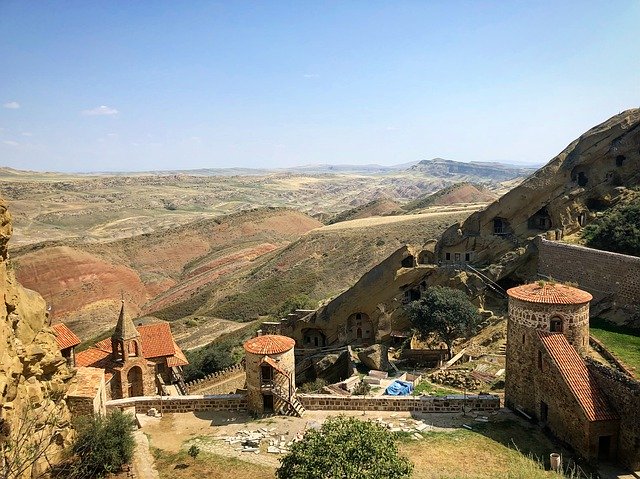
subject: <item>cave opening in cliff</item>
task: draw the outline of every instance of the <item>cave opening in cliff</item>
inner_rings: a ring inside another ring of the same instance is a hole
[[[528,229],[536,229],[545,231],[551,229],[552,225],[552,221],[549,213],[546,206],[544,206],[528,219]]]
[[[616,166],[618,167],[622,167],[626,158],[624,155],[618,155],[616,158]]]

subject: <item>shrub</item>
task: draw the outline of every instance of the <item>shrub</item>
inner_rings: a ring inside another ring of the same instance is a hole
[[[71,466],[71,471],[66,477],[76,479],[102,477],[109,473],[117,472],[132,459],[135,444],[133,434],[134,420],[131,416],[119,411],[114,411],[105,417],[95,416],[81,420],[78,424],[78,434],[72,446],[72,452],[74,456],[74,460]]]
[[[608,251],[637,256],[640,256],[640,201],[634,201],[634,202],[615,208],[606,211],[603,216],[585,227],[582,233],[582,237],[586,240],[586,244],[591,247]]]
[[[302,384],[298,389],[299,393],[313,393],[318,391],[328,384],[327,381],[321,378],[318,378],[313,381]]]
[[[352,393],[354,395],[365,395],[369,394],[371,390],[371,386],[363,380],[362,378],[358,384],[357,384]]]

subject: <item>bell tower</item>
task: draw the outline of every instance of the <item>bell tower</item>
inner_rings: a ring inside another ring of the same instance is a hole
[[[131,319],[125,316],[124,299],[122,299],[122,304],[118,320],[113,334],[111,338],[112,350],[112,356],[115,361],[122,363],[126,362],[130,358],[135,358],[142,357],[140,334],[133,323]]]

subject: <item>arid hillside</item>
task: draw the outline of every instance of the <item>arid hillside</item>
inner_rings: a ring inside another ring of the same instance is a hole
[[[276,314],[287,300],[302,294],[307,296],[315,306],[318,302],[337,295],[354,284],[363,274],[403,245],[410,244],[422,245],[430,239],[436,238],[451,224],[461,218],[465,218],[478,207],[422,214],[368,218],[342,222],[310,231],[286,247],[257,259],[250,269],[241,269],[232,274],[210,279],[199,289],[189,287],[190,296],[183,293],[186,282],[176,286],[148,303],[147,312],[168,320],[190,317],[216,317],[240,321],[250,321],[259,315]]]
[[[308,216],[292,210],[271,208],[243,212],[226,216],[218,220],[203,220],[183,226],[105,243],[74,243],[70,241],[43,243],[16,249],[13,254],[17,275],[26,286],[41,293],[51,308],[53,320],[65,320],[82,338],[112,326],[119,296],[124,295],[133,314],[140,314],[145,308],[145,304],[161,293],[171,288],[189,291],[216,278],[235,272],[250,265],[256,258],[285,246],[321,224]]]
[[[442,189],[432,194],[424,195],[409,203],[403,206],[403,209],[408,212],[416,212],[432,206],[448,206],[456,204],[490,203],[498,198],[497,194],[484,186],[466,182],[460,182]]]
[[[4,195],[15,219],[15,231],[11,248],[43,241],[69,239],[82,243],[108,241],[145,234],[207,218],[214,218],[240,211],[262,207],[288,207],[322,219],[374,202],[373,211],[358,217],[392,213],[393,209],[384,201],[405,203],[468,178],[466,163],[448,162],[461,172],[433,176],[420,170],[407,170],[403,168],[359,168],[342,169],[338,167],[299,168],[290,171],[208,170],[130,174],[111,174],[77,175],[18,171],[8,168],[0,168],[0,194]],[[494,191],[505,191],[503,181],[493,180],[492,167],[485,178],[474,176],[474,181],[480,181]],[[509,183],[521,180],[520,169],[512,168],[505,173]]]

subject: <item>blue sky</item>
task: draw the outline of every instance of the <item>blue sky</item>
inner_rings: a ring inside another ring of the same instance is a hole
[[[626,109],[640,106],[640,58],[637,33],[640,22],[640,1],[634,0],[557,2],[407,1],[264,1],[260,2],[40,1],[36,2],[1,0],[0,15],[0,165],[27,169],[69,171],[117,171],[214,167],[280,167],[318,163],[355,164],[396,164],[439,156],[460,161],[498,161],[528,164],[545,163],[585,130]]]

